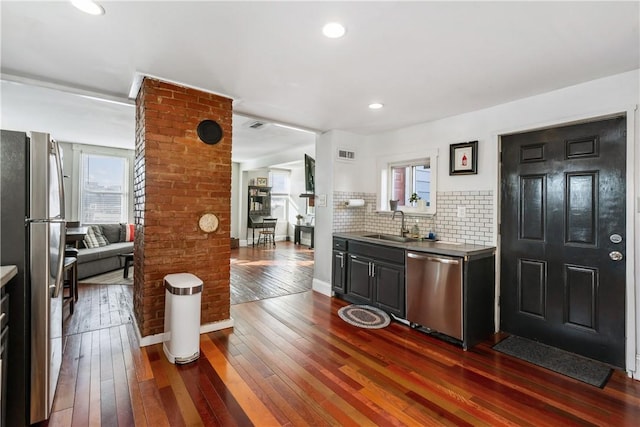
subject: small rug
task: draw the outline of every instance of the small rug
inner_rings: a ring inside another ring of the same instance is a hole
[[[375,307],[364,305],[349,305],[339,309],[338,314],[342,320],[354,326],[370,329],[378,329],[386,327],[390,324],[390,318],[387,313]]]
[[[524,338],[516,336],[509,336],[509,337],[494,345],[492,349],[527,361],[534,364],[597,387],[603,388],[611,375],[612,369],[604,363],[599,362],[559,349],[537,342]]]

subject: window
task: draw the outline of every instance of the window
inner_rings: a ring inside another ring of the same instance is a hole
[[[91,154],[83,153],[81,157],[80,208],[80,219],[82,224],[114,223],[127,222],[128,216],[128,159],[124,157]]]
[[[290,190],[290,172],[285,170],[269,170],[269,181],[271,185],[271,217],[278,219],[276,234],[278,234],[278,231],[286,230],[286,226],[289,208]]]
[[[424,200],[427,205],[430,205],[431,185],[431,171],[429,163],[423,161],[416,164],[392,165],[390,168],[390,175],[392,180],[390,200],[398,200],[398,206],[406,206],[412,193],[416,193],[421,200]]]
[[[432,150],[426,152],[397,154],[380,157],[377,161],[377,167],[380,180],[378,207],[379,211],[390,211],[390,200],[398,200],[398,206],[416,215],[426,214],[431,215],[436,213],[436,206],[437,151]],[[424,206],[410,207],[409,200],[413,192],[424,202]]]
[[[275,170],[271,170],[269,173],[270,177],[271,189],[272,194],[284,194],[289,195],[290,189],[290,173],[287,171]]]

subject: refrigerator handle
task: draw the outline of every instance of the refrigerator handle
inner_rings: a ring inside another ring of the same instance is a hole
[[[52,297],[57,298],[63,286],[64,279],[62,277],[65,259],[66,235],[65,206],[63,175],[60,148],[56,141],[51,141],[51,149],[55,158],[56,168],[56,172],[58,176],[58,190],[60,209],[60,219],[53,222],[60,222],[60,236],[58,258],[57,274]]]
[[[55,159],[58,178],[58,191],[60,206],[60,219],[66,219],[65,210],[64,184],[63,181],[63,167],[60,152],[60,147],[57,141],[51,140],[51,149]],[[64,245],[62,248],[64,253]]]

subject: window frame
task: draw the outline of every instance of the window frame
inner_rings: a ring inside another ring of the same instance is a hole
[[[422,208],[407,206],[400,206],[399,210],[416,215],[435,215],[437,210],[437,200],[438,150],[427,150],[420,152],[404,153],[381,157],[377,159],[377,175],[379,178],[379,187],[377,205],[379,212],[390,212],[389,201],[392,193],[393,179],[391,171],[393,167],[410,166],[416,166],[428,164],[431,171],[431,175],[430,194],[431,198],[429,206]]]
[[[390,199],[397,200],[399,201],[398,206],[408,207],[408,200],[413,193],[418,193],[417,183],[418,181],[417,167],[422,167],[428,164],[429,178],[429,204],[431,201],[431,172],[430,161],[427,157],[426,159],[419,159],[414,161],[389,164],[389,176],[392,184],[389,187]],[[400,170],[404,169],[404,175],[409,179],[405,179],[403,192],[404,196],[401,201],[396,195],[393,194],[396,189],[396,186],[394,170]],[[406,170],[408,169],[410,171],[408,176]]]
[[[85,222],[84,217],[85,210],[83,200],[86,192],[104,194],[119,194],[122,202],[119,221],[112,223],[125,223],[129,222],[130,185],[130,158],[125,155],[121,155],[114,153],[109,153],[98,151],[83,151],[79,152],[78,185],[78,218],[83,225],[101,224],[106,222],[101,221],[93,222]],[[123,184],[121,192],[115,191],[103,191],[101,192],[85,190],[85,159],[89,159],[92,157],[101,157],[121,159],[124,162],[123,167]]]

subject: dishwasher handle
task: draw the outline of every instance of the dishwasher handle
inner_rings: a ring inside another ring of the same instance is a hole
[[[448,258],[444,258],[436,257],[429,255],[423,255],[415,253],[409,252],[408,254],[407,252],[407,257],[420,260],[424,260],[436,262],[446,264],[451,264],[456,265],[460,263],[460,260]]]

